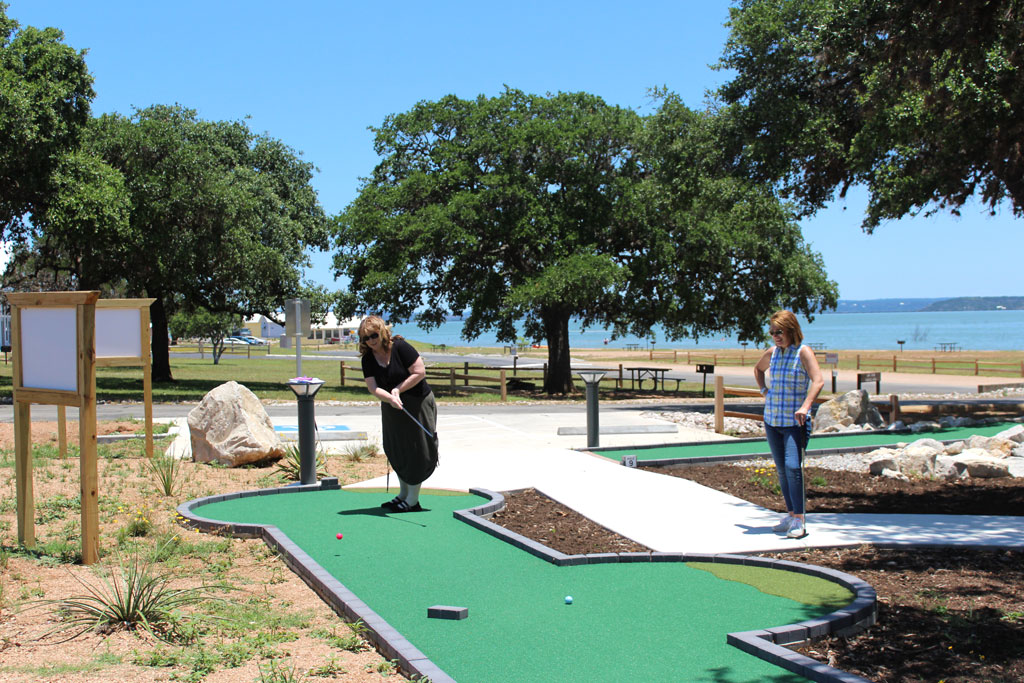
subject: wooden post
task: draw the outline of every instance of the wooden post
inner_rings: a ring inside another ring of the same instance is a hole
[[[470,367],[469,366],[469,362],[464,362],[464,386],[469,386],[469,380],[468,376]]]
[[[893,358],[893,372],[897,372],[897,357],[894,353]]]
[[[30,404],[16,401],[14,406],[15,412],[15,459],[18,536],[19,543],[27,548],[35,548],[34,525],[34,506],[30,411]],[[15,355],[15,371],[17,371],[18,355]],[[12,339],[18,338],[12,334]]]
[[[859,370],[860,370],[860,354],[857,354],[856,357],[856,369]]]
[[[890,397],[890,425],[891,425],[898,421],[900,412],[898,395],[892,394]]]
[[[506,403],[507,399],[506,372],[505,369],[500,369],[501,393],[501,401]]]
[[[343,388],[345,385],[345,363],[342,359],[340,362],[340,384]]]
[[[715,375],[715,387],[714,410],[715,408],[714,424],[716,433],[724,433],[724,377],[720,375]]]
[[[979,364],[976,358],[974,362],[975,368],[975,374],[976,376],[979,375]]]
[[[623,383],[624,379],[623,374],[623,364],[619,362],[618,366],[618,370],[617,389],[623,389]],[[1024,362],[1022,362],[1022,366],[1024,366]],[[1024,372],[1022,372],[1022,376],[1024,376]]]
[[[456,395],[456,375],[455,368],[450,368],[450,387],[451,395],[454,396]]]
[[[78,305],[79,391],[81,395],[79,410],[80,491],[82,548],[82,563],[88,565],[99,561],[98,481],[97,458],[95,343],[95,302]]]
[[[653,349],[649,349],[649,360],[653,360]]]
[[[931,358],[932,374],[936,374],[936,361],[934,357]]]
[[[513,357],[513,377],[517,376],[517,367],[518,355],[514,356]]]
[[[58,449],[60,458],[64,460],[67,456],[66,414],[66,407],[60,404],[57,408],[58,438]]]
[[[140,307],[140,354],[142,358],[144,412],[146,435],[146,453],[148,458],[152,458],[154,451],[153,420],[153,411],[151,357],[151,337],[149,305]]]

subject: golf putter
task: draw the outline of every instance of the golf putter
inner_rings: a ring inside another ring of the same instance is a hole
[[[801,473],[801,485],[802,505],[804,512],[804,534],[809,533],[807,529],[806,489],[806,483],[804,467],[805,455],[812,426],[812,418],[808,415],[801,431],[798,445],[800,448],[799,452]]]
[[[422,425],[403,405],[402,409],[423,431],[429,438],[433,438],[433,434]]]

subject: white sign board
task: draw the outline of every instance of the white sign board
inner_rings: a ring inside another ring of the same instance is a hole
[[[622,465],[632,468],[637,468],[637,455],[624,455],[622,459]]]
[[[309,334],[311,330],[310,307],[310,300],[291,299],[286,301],[285,305],[286,325],[286,335],[291,336],[295,336],[300,335],[305,336]]]
[[[97,358],[115,357],[142,358],[141,323],[141,311],[137,308],[102,308],[97,306],[95,313],[95,332],[96,354]]]
[[[57,307],[53,308],[23,308],[20,313],[20,340],[14,341],[21,344],[22,372],[22,387],[27,388],[71,391],[78,392],[77,325],[77,312],[75,307]]]

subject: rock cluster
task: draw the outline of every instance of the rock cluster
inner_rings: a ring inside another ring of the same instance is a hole
[[[284,456],[284,446],[275,432],[269,416],[258,398],[248,389],[235,381],[230,381],[209,391],[199,405],[188,414],[193,458],[195,462],[212,462],[231,467],[278,458]]]
[[[668,411],[657,412],[652,411],[641,413],[642,417],[661,419],[689,428],[708,431],[714,431],[714,414],[710,412]],[[742,438],[755,437],[763,437],[765,433],[762,422],[755,420],[740,418],[724,417],[724,429],[726,434]]]
[[[948,480],[957,480],[969,477],[982,478],[1009,477],[1022,470],[1024,459],[1024,425],[1019,424],[991,437],[973,436],[966,440],[945,444],[932,438],[924,438],[896,448],[881,448],[866,454],[870,474],[905,479],[915,475]]]

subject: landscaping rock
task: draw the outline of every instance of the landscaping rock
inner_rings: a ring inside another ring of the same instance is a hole
[[[815,415],[814,424],[814,433],[820,433],[838,431],[847,431],[841,428],[855,426],[862,428],[867,425],[874,427],[881,427],[884,423],[878,410],[871,405],[867,391],[863,390],[854,390],[820,405]]]
[[[1004,459],[990,456],[988,452],[981,449],[968,449],[960,454],[952,457],[953,465],[962,476],[964,472],[972,478],[997,478],[1010,476],[1008,464]]]
[[[231,467],[280,458],[284,453],[284,446],[275,432],[271,420],[257,397],[243,385],[230,381],[211,390],[188,416],[193,458],[195,462],[212,462]]]
[[[995,435],[993,438],[998,438],[1007,440],[1019,444],[1024,444],[1024,425],[1018,424]]]
[[[916,422],[910,426],[910,431],[914,433],[935,431],[940,429],[943,427],[936,421],[929,420],[929,421]]]
[[[992,455],[997,455],[1002,457],[1006,457],[1010,455],[1017,443],[1012,441],[995,437],[987,437],[975,435],[964,441],[965,450],[972,449],[980,449],[988,452]]]

